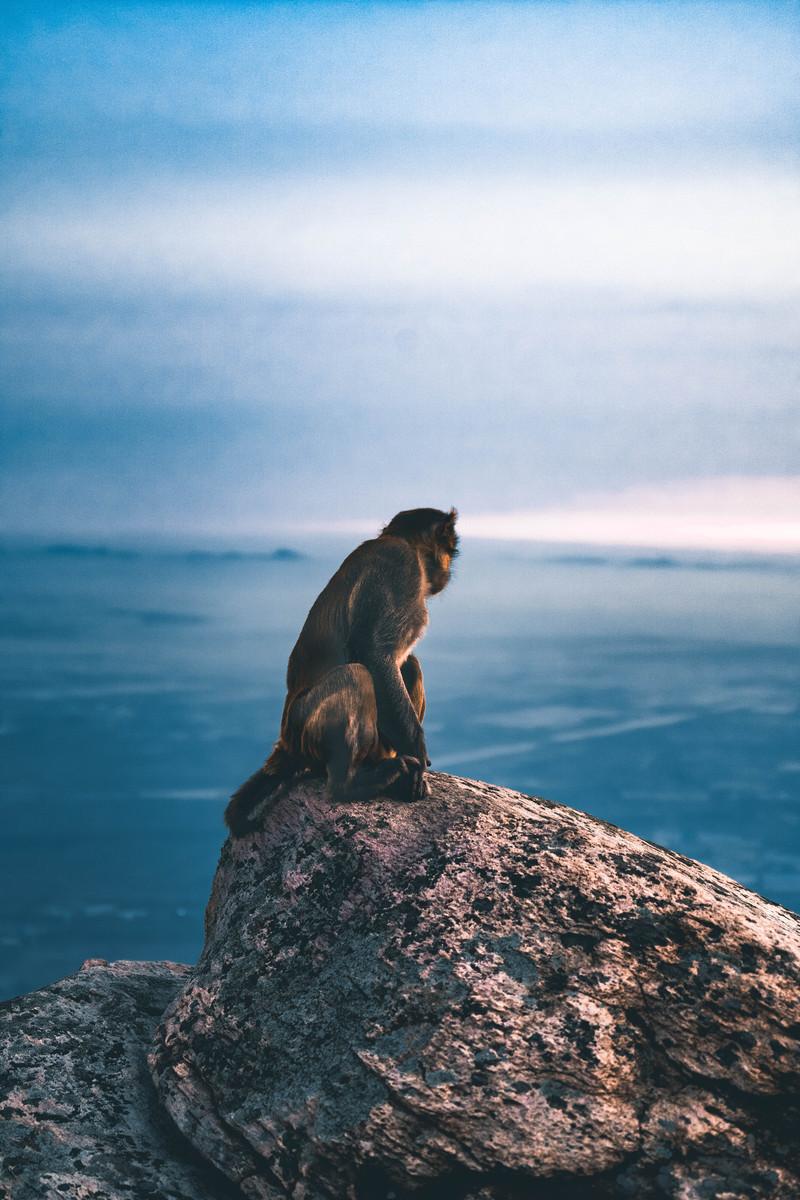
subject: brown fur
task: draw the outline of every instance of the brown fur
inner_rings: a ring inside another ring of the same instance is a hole
[[[411,651],[427,625],[426,598],[446,587],[457,548],[456,511],[417,509],[397,514],[376,539],[363,543],[346,558],[313,605],[288,662],[286,695],[279,739],[264,766],[239,788],[226,809],[226,822],[236,836],[253,828],[257,808],[284,782],[305,770],[325,771],[333,799],[367,799],[380,794],[413,800],[425,794],[424,771],[429,762],[421,724],[426,706],[421,666]]]

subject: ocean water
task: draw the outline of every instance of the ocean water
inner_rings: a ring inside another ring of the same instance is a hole
[[[0,552],[2,836],[0,842],[0,997],[30,990],[72,971],[87,957],[194,960],[201,945],[203,911],[223,836],[222,815],[227,796],[262,761],[277,732],[286,660],[309,606],[350,545],[320,539],[292,544],[300,558],[268,546],[78,545],[7,542]],[[508,544],[466,543],[451,588],[431,601],[431,625],[420,650],[428,694],[427,738],[434,767],[503,784],[575,806],[712,865],[774,900],[800,909],[800,732],[798,720],[800,569],[798,561],[565,550]]]

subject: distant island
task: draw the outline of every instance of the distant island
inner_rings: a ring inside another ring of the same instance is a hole
[[[79,558],[95,557],[109,559],[134,559],[146,557],[154,557],[192,561],[259,561],[286,562],[303,560],[306,556],[293,548],[279,547],[270,551],[250,551],[228,550],[194,549],[182,551],[160,550],[138,550],[134,548],[91,544],[65,543],[53,543],[43,547],[43,552],[48,555]]]

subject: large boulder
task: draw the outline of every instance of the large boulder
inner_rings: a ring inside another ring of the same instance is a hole
[[[416,804],[331,805],[317,782],[300,782],[267,813],[262,830],[224,847],[207,914],[207,940],[201,960],[160,1024],[150,1065],[162,1101],[183,1134],[247,1194],[265,1200],[381,1200],[393,1196],[503,1200],[552,1197],[654,1197],[795,1200],[800,1193],[800,920],[710,869],[574,810],[480,783],[432,773],[430,798]]]
[[[0,1196],[15,1200],[215,1200],[241,1194],[185,1144],[158,1104],[146,1066],[146,1050],[160,1014],[186,980],[188,968],[170,963],[105,962],[91,959],[79,972],[51,986],[0,1005]]]

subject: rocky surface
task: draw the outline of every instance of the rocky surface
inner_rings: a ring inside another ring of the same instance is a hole
[[[552,1197],[674,1197],[683,1200],[794,1200],[800,1193],[800,920],[714,871],[575,811],[483,784],[432,773],[430,798],[413,805],[331,806],[316,783],[299,784],[266,816],[264,830],[225,846],[212,890],[203,957],[160,1025],[150,1062],[161,1099],[180,1130],[245,1193],[266,1200],[376,1200],[406,1196],[446,1200],[541,1200]]]
[[[169,963],[104,962],[91,959],[79,972],[54,985],[0,1005],[0,1196],[18,1200],[220,1200],[239,1193],[185,1143],[159,1106],[146,1067],[146,1049],[160,1014],[185,982],[188,968]]]

